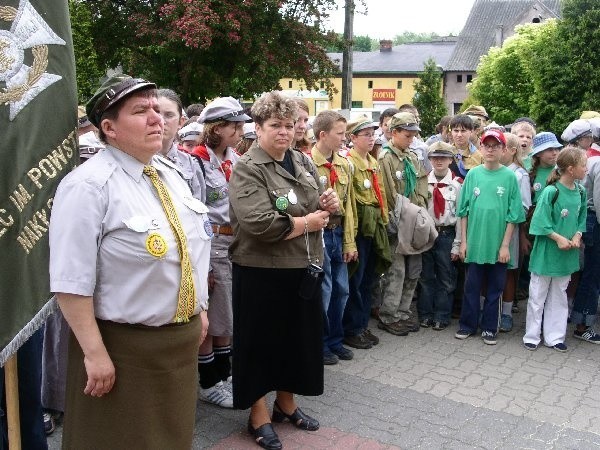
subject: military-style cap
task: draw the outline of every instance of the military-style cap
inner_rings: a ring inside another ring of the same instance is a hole
[[[198,119],[198,123],[212,123],[222,121],[244,122],[252,119],[244,113],[244,109],[238,101],[232,97],[219,97],[205,107],[202,111]]]
[[[498,142],[504,144],[502,145],[506,145],[506,139],[503,133],[503,132],[500,131],[496,129],[491,129],[484,132],[479,140],[483,143],[487,138],[492,138],[496,140]]]
[[[471,105],[462,113],[468,115],[481,117],[485,119],[485,120],[489,120],[489,117],[486,110],[483,106],[473,105]]]
[[[404,129],[410,131],[421,131],[418,125],[415,115],[409,112],[399,112],[393,116],[390,120],[389,125],[389,129],[392,130],[398,128]]]
[[[367,116],[363,115],[347,123],[346,132],[349,134],[356,134],[360,131],[367,128],[371,128],[375,129],[379,128],[378,122],[374,122],[370,119]]]
[[[245,123],[243,126],[243,137],[249,139],[257,139],[256,131],[254,122],[250,122],[252,123]]]
[[[587,120],[581,119],[577,119],[570,123],[567,127],[563,132],[561,138],[563,141],[571,143],[586,135],[590,135],[592,132],[590,124]]]
[[[88,132],[83,134],[78,137],[78,147],[80,159],[86,160],[95,155],[99,151],[105,147],[103,143],[98,139],[96,135],[92,130]]]
[[[79,107],[78,105],[78,128],[83,128],[92,125],[88,118],[86,111],[84,106],[80,105]]]
[[[543,151],[551,148],[555,148],[559,149],[563,147],[558,141],[556,137],[553,133],[549,132],[539,132],[533,139],[533,148],[531,154],[533,156]]]
[[[192,122],[185,126],[181,128],[178,132],[178,137],[179,141],[195,141],[202,132],[203,126],[196,122]]]
[[[596,111],[583,111],[581,115],[580,119],[585,119],[600,118],[600,113]]]
[[[99,128],[100,124],[100,120],[103,113],[118,102],[135,92],[142,90],[156,88],[155,84],[140,78],[133,78],[128,75],[120,74],[111,77],[103,83],[86,105],[86,111],[89,119],[92,124]]]
[[[520,117],[515,120],[512,125],[513,126],[518,123],[523,122],[527,123],[534,127],[534,128],[537,127],[537,126],[534,120],[529,117]]]
[[[428,158],[435,157],[448,157],[453,158],[456,154],[455,147],[445,142],[441,141],[438,141],[429,146],[428,151]]]
[[[590,124],[593,138],[596,140],[600,140],[600,117],[595,117],[587,120]]]
[[[498,124],[494,121],[488,125],[484,127],[484,131],[490,130],[493,129],[498,130],[502,132],[506,131],[504,126]]]

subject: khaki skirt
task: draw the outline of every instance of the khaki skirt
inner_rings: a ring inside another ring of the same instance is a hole
[[[201,330],[201,322],[196,315],[188,324],[153,327],[117,323],[98,320],[98,325],[105,345],[115,367],[116,375],[115,383],[111,392],[99,398],[83,394],[87,380],[82,351],[72,332],[70,337],[63,442],[63,449],[190,449],[192,444],[196,407],[198,379],[197,370],[197,355]]]

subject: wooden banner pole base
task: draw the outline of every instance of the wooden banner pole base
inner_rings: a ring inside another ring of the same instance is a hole
[[[9,450],[21,450],[20,422],[19,409],[18,373],[17,368],[17,358],[15,353],[7,361],[4,368],[5,376],[6,401],[7,411],[8,436],[9,446]]]

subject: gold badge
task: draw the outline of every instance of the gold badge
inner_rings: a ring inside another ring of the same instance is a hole
[[[165,255],[168,249],[167,244],[164,238],[160,234],[156,233],[151,233],[146,240],[146,248],[149,253],[155,257],[159,258]]]

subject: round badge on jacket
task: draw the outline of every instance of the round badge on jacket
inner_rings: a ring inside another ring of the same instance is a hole
[[[288,205],[288,199],[285,197],[278,197],[276,200],[275,204],[276,208],[282,211],[287,209]]]
[[[153,256],[158,258],[163,257],[167,253],[168,247],[166,242],[164,238],[160,234],[156,233],[151,233],[146,240],[146,248],[149,253]]]

